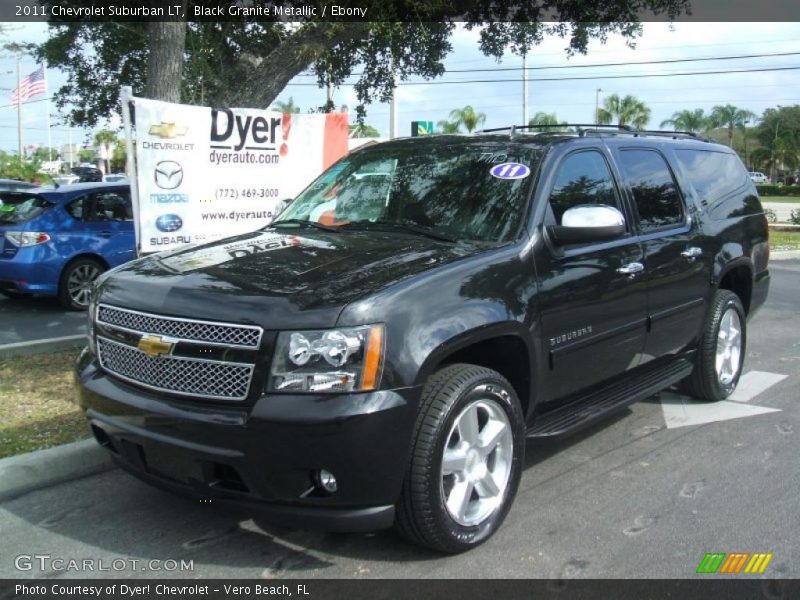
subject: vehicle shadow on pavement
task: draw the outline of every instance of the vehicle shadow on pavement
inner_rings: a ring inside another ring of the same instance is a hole
[[[262,519],[256,510],[236,508],[193,500],[156,489],[117,469],[109,472],[37,491],[0,505],[0,527],[8,536],[7,541],[20,552],[58,554],[67,558],[105,557],[109,562],[118,557],[132,557],[144,562],[155,559],[194,560],[195,572],[164,572],[104,573],[103,576],[213,577],[217,576],[266,577],[301,577],[380,576],[381,564],[400,563],[420,565],[421,572],[428,573],[435,563],[448,557],[409,543],[391,529],[367,534],[322,532],[288,529]],[[630,410],[625,411],[563,441],[527,441],[525,471],[580,442],[628,417]],[[0,577],[18,577],[38,574],[13,572],[12,560],[0,566]],[[67,576],[92,576],[80,573]]]

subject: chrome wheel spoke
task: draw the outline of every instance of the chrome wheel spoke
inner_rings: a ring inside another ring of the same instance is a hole
[[[464,519],[472,496],[474,485],[470,480],[465,480],[456,482],[447,500],[447,507],[449,511],[460,519]]]
[[[461,439],[473,447],[478,442],[479,434],[478,412],[476,406],[471,406],[461,417],[458,422],[458,431]]]
[[[446,449],[445,452],[442,465],[443,474],[446,475],[463,472],[466,467],[467,455],[463,447],[458,447],[454,449]]]
[[[475,488],[479,495],[484,498],[494,498],[500,495],[501,491],[490,472],[487,472],[481,479],[476,482]]]
[[[502,421],[490,419],[483,428],[480,433],[479,442],[479,446],[482,451],[481,454],[486,457],[495,449],[500,442],[503,436],[509,432],[508,427]]]

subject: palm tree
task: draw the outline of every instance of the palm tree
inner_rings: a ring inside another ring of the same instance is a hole
[[[710,120],[715,127],[727,127],[729,146],[732,147],[734,129],[738,126],[743,125],[750,120],[754,120],[757,116],[752,112],[729,104],[724,106],[718,105],[713,107],[710,117]]]
[[[93,139],[95,147],[103,147],[104,153],[105,173],[109,173],[109,162],[111,158],[111,154],[116,146],[120,144],[118,136],[112,131],[108,129],[103,129],[96,132]]]
[[[277,101],[273,103],[272,107],[276,112],[287,113],[300,113],[300,107],[294,103],[293,99],[290,95],[288,101]]]
[[[630,95],[621,98],[616,94],[612,94],[604,99],[604,107],[598,111],[598,122],[601,124],[610,124],[616,116],[617,124],[622,126],[631,125],[637,129],[641,129],[646,126],[650,119],[651,111],[644,103],[634,96]]]
[[[704,109],[689,110],[685,109],[673,113],[672,117],[661,122],[660,127],[664,127],[669,126],[673,127],[675,131],[685,131],[695,133],[708,130],[710,126],[709,119],[704,113]]]
[[[542,111],[538,112],[529,120],[528,125],[532,127],[544,125],[551,126],[546,128],[547,131],[567,131],[570,129],[566,127],[567,123],[562,121],[559,121],[555,113],[548,113]]]
[[[480,125],[484,123],[486,119],[486,115],[484,113],[476,112],[472,106],[468,105],[461,109],[455,109],[450,112],[450,120],[459,126],[463,125],[470,133]]]
[[[455,134],[460,133],[460,123],[446,120],[440,120],[437,124],[437,128],[439,129],[439,133],[444,134]]]

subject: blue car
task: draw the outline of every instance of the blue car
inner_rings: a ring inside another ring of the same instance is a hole
[[[87,308],[92,283],[104,271],[134,258],[135,236],[129,185],[117,183],[83,183],[55,188],[36,188],[29,190],[0,191],[0,291],[8,295],[38,294],[56,296],[65,307],[76,310]]]

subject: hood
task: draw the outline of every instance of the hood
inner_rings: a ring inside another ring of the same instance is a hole
[[[473,254],[478,249],[473,246],[449,244],[416,236],[393,232],[348,230],[340,232],[307,231],[289,233],[284,229],[252,232],[202,246],[161,253],[134,261],[112,271],[98,285],[99,302],[162,314],[226,321],[258,324],[268,329],[333,326],[342,308],[349,303],[419,273]]]

